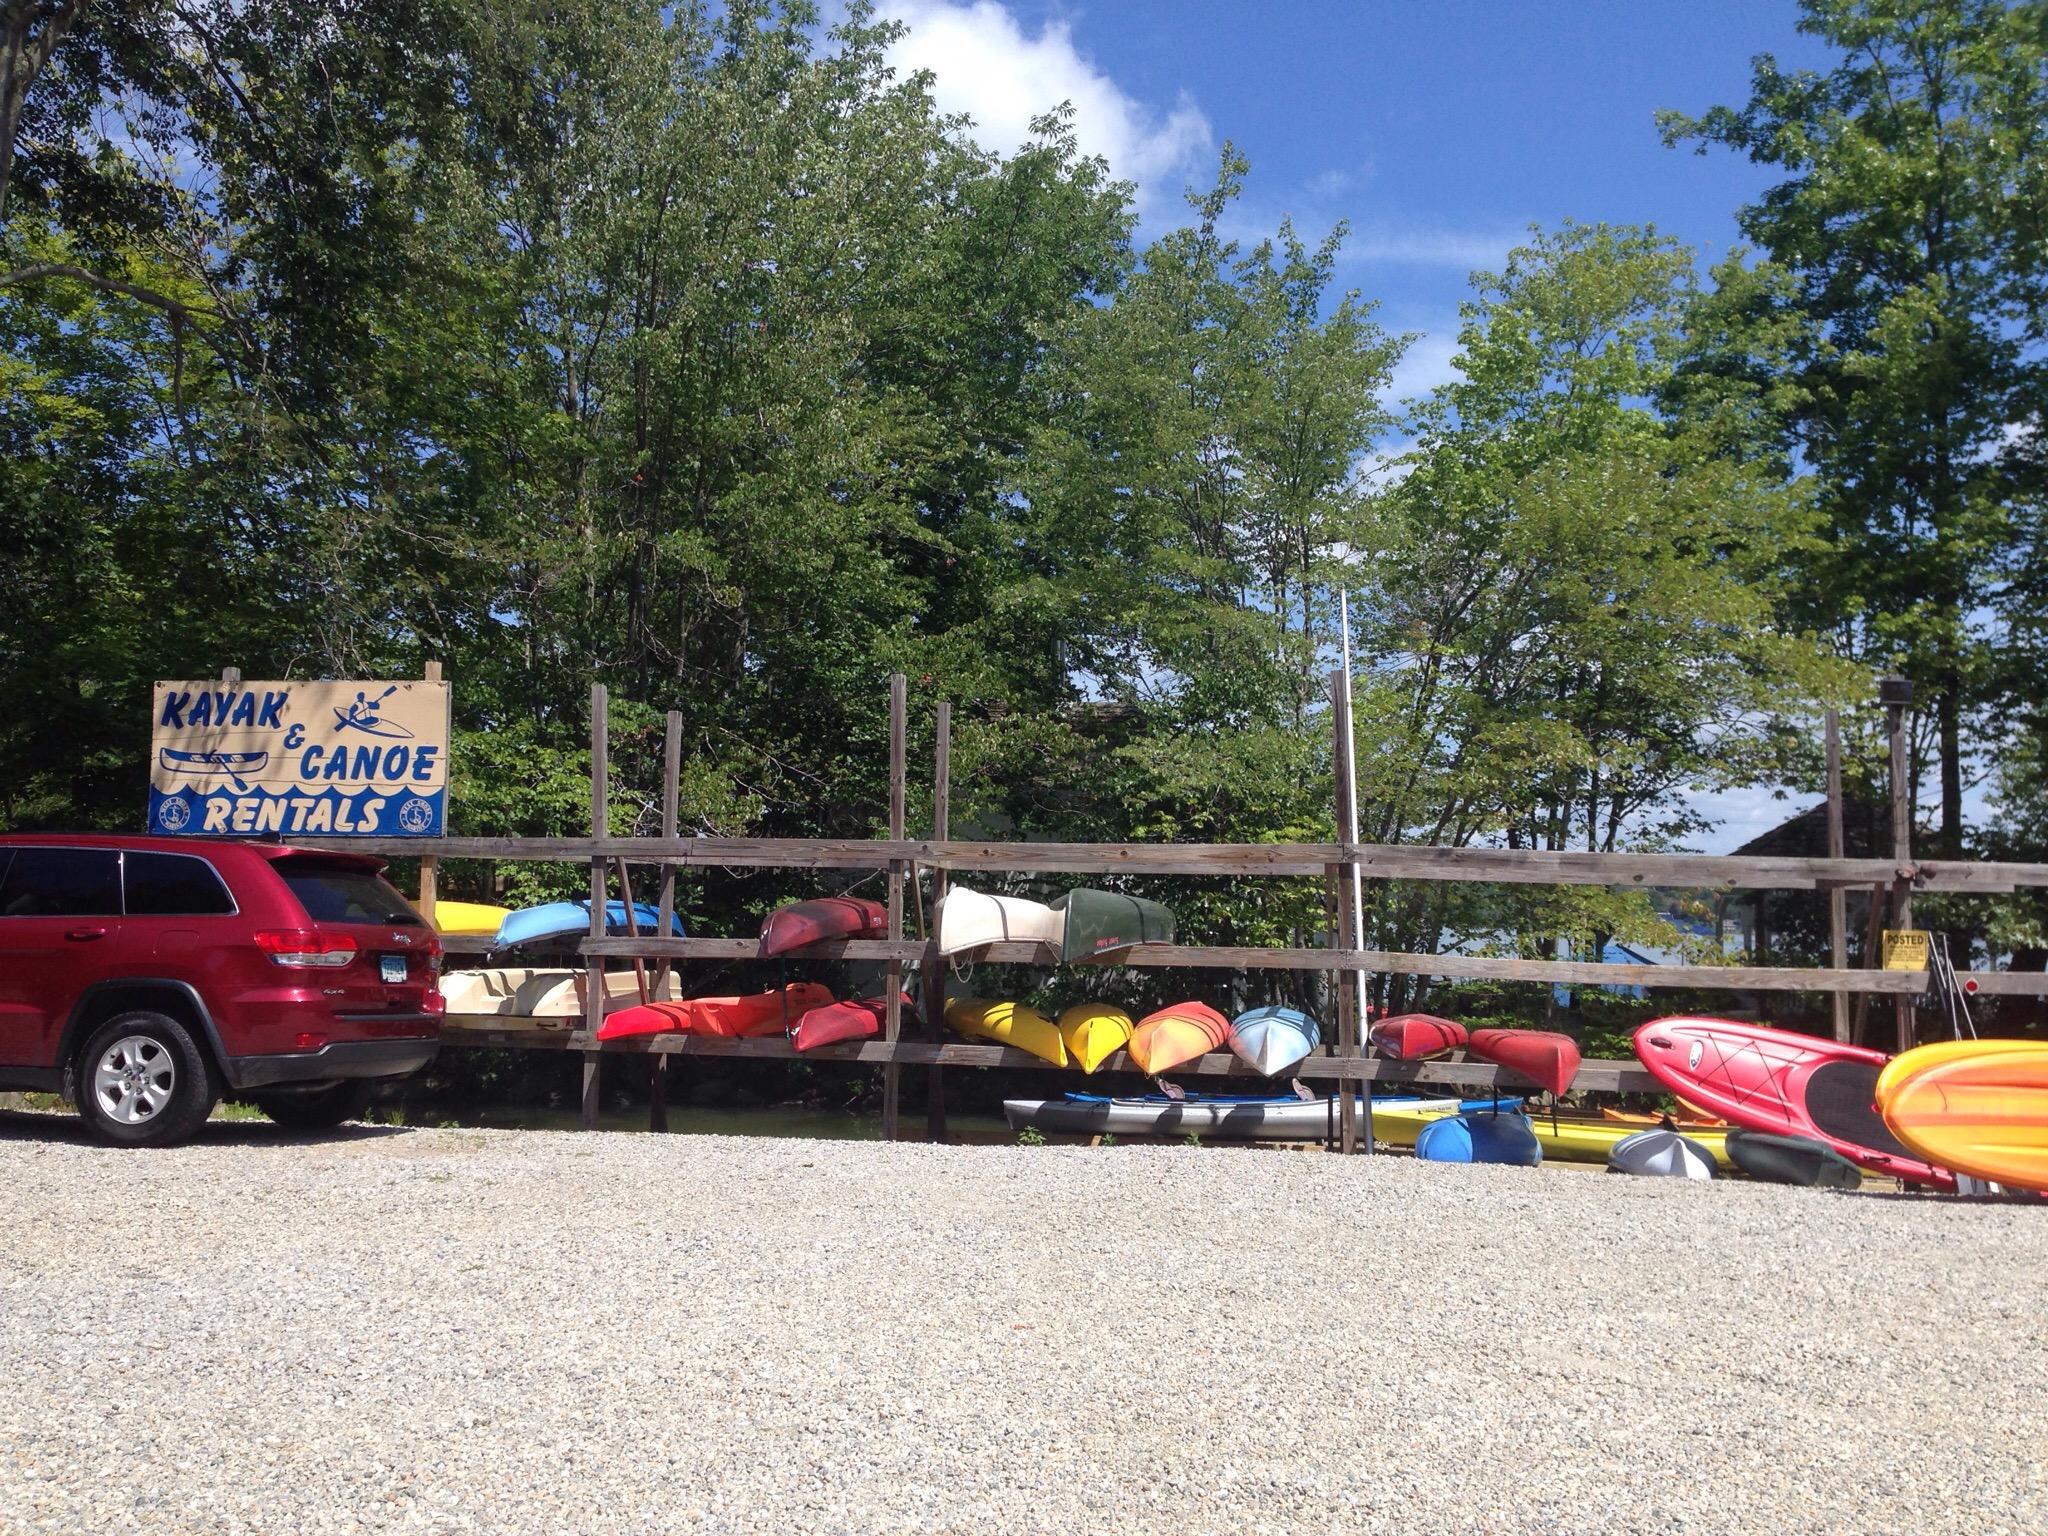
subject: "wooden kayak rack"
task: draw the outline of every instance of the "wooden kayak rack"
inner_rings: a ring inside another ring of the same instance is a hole
[[[791,952],[786,958],[883,961],[889,1005],[882,1038],[803,1052],[802,1060],[883,1067],[883,1137],[897,1139],[900,1072],[906,1066],[928,1069],[928,1135],[944,1139],[943,1068],[1046,1068],[1037,1056],[998,1045],[942,1039],[939,1020],[926,1020],[925,1039],[904,1038],[899,997],[907,967],[923,973],[926,997],[942,996],[943,966],[934,941],[904,935],[905,886],[918,870],[930,874],[934,904],[954,873],[1322,878],[1334,913],[1326,945],[1309,949],[1143,944],[1114,955],[1112,966],[1335,972],[1339,982],[1336,1038],[1293,1069],[1303,1079],[1362,1088],[1417,1085],[1536,1090],[1536,1085],[1508,1069],[1479,1061],[1394,1062],[1371,1056],[1358,1037],[1355,979],[1368,972],[1584,986],[1826,993],[1834,999],[1837,1036],[1847,1039],[1848,999],[1891,996],[1902,1041],[1910,1041],[1912,1003],[1930,987],[1930,973],[1847,968],[1838,898],[1833,898],[1836,966],[1814,968],[1628,964],[1350,949],[1349,870],[1365,879],[1728,890],[1870,890],[1896,926],[1908,926],[1914,891],[1995,894],[2048,885],[2048,865],[1911,859],[1901,730],[1893,719],[1894,857],[1874,858],[1825,858],[1392,846],[1360,843],[1159,844],[952,841],[949,837],[950,703],[937,704],[932,837],[905,837],[907,683],[900,673],[890,679],[889,837],[877,839],[678,837],[681,715],[667,719],[661,836],[620,838],[609,831],[608,695],[601,683],[591,691],[591,833],[588,837],[303,839],[308,844],[421,860],[421,902],[431,918],[440,861],[454,859],[588,863],[593,928],[577,947],[588,969],[585,1016],[579,1029],[508,1028],[498,1015],[449,1016],[442,1034],[445,1046],[576,1051],[583,1057],[583,1125],[595,1125],[604,1055],[653,1056],[652,1124],[666,1126],[666,1068],[669,1057],[796,1058],[787,1040],[655,1035],[598,1043],[607,960],[632,959],[637,967],[754,958],[754,938],[669,938],[677,871],[701,866],[867,871],[888,877],[889,938],[834,941]],[[657,934],[606,937],[602,915],[615,871],[630,914],[630,866],[658,868]],[[1574,1088],[1603,1093],[1661,1092],[1659,1083],[1634,1061],[1583,1061]],[[1976,972],[1961,976],[1981,994],[2048,994],[2048,973]],[[1334,743],[1340,787],[1352,749],[1348,708],[1332,677]],[[1179,1067],[1174,1075],[1254,1077],[1232,1054],[1214,1053]],[[980,957],[996,962],[1043,964],[1037,945],[994,944]],[[1830,711],[1830,821],[1838,826],[1840,791],[1835,719]],[[1340,1146],[1358,1147],[1355,1098],[1340,1099]],[[450,954],[482,953],[487,939],[449,937]],[[1135,1071],[1121,1052],[1100,1070]]]

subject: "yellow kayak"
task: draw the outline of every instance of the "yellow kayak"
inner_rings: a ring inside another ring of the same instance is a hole
[[[944,1014],[946,1023],[961,1034],[1022,1050],[1062,1068],[1068,1065],[1069,1058],[1060,1027],[1031,1008],[1015,1002],[978,999],[955,999],[947,1004]]]
[[[1594,1121],[1560,1117],[1554,1129],[1550,1116],[1535,1112],[1529,1116],[1530,1125],[1547,1159],[1605,1164],[1613,1147],[1625,1138],[1655,1126],[1656,1122],[1647,1125],[1608,1119]],[[1734,1167],[1726,1149],[1727,1126],[1700,1126],[1677,1122],[1676,1130],[1710,1154],[1722,1169]]]
[[[1082,1002],[1069,1007],[1060,1016],[1058,1024],[1069,1058],[1085,1072],[1093,1073],[1109,1058],[1128,1044],[1133,1032],[1133,1022],[1127,1013],[1111,1004],[1096,1002]]]
[[[441,934],[493,937],[510,910],[500,906],[459,901],[436,901],[433,924]]]

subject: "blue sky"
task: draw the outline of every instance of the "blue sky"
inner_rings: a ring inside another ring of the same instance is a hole
[[[1381,303],[1388,328],[1423,333],[1399,379],[1403,394],[1443,378],[1469,271],[1495,263],[1530,225],[1571,219],[1653,223],[1714,259],[1738,239],[1733,213],[1771,178],[1729,154],[1664,149],[1653,122],[1660,106],[1692,111],[1745,99],[1751,56],[1768,50],[1792,66],[1824,64],[1824,50],[1795,31],[1795,0],[1387,0],[1250,7],[1220,0],[1133,0],[1091,7],[1034,0],[894,0],[883,7],[912,28],[897,62],[934,70],[941,105],[973,114],[989,147],[1010,147],[1032,115],[1068,98],[1076,104],[1083,143],[1139,185],[1148,228],[1176,219],[1183,185],[1207,183],[1223,140],[1236,142],[1253,161],[1242,232],[1268,231],[1286,214],[1312,236],[1344,218],[1353,228],[1342,278]]]
[[[1157,233],[1180,216],[1182,187],[1209,184],[1222,142],[1234,141],[1252,160],[1241,234],[1254,239],[1288,216],[1312,239],[1342,218],[1352,229],[1341,278],[1381,306],[1389,330],[1420,333],[1394,382],[1399,396],[1421,395],[1448,375],[1469,271],[1492,266],[1530,227],[1567,220],[1652,223],[1714,261],[1739,239],[1734,213],[1775,178],[1727,153],[1663,148],[1654,121],[1660,107],[1692,112],[1745,100],[1752,56],[1770,51],[1787,67],[1826,67],[1826,51],[1796,31],[1796,0],[1395,0],[1255,6],[1212,0],[1135,0],[1084,7],[1037,0],[883,0],[882,9],[911,28],[894,55],[899,68],[930,68],[941,107],[971,114],[987,147],[1007,150],[1026,136],[1029,118],[1070,99],[1082,144],[1138,185],[1145,228]],[[1751,791],[1696,799],[1722,826],[1699,846],[1725,852],[1805,804]]]

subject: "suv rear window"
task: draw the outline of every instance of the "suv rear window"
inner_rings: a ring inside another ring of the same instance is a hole
[[[0,883],[0,917],[119,915],[121,908],[119,855],[115,850],[30,846],[16,848]]]
[[[131,851],[125,854],[123,873],[125,909],[129,915],[223,915],[235,912],[234,902],[212,865],[198,856]]]
[[[302,859],[284,859],[273,865],[313,922],[375,924],[391,926],[423,926],[423,920],[388,882],[376,873],[347,866],[330,865]]]

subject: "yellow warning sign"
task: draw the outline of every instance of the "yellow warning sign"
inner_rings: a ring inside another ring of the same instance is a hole
[[[1930,936],[1928,932],[1917,930],[1884,930],[1882,951],[1883,969],[1887,971],[1924,971],[1928,969],[1930,952]]]

